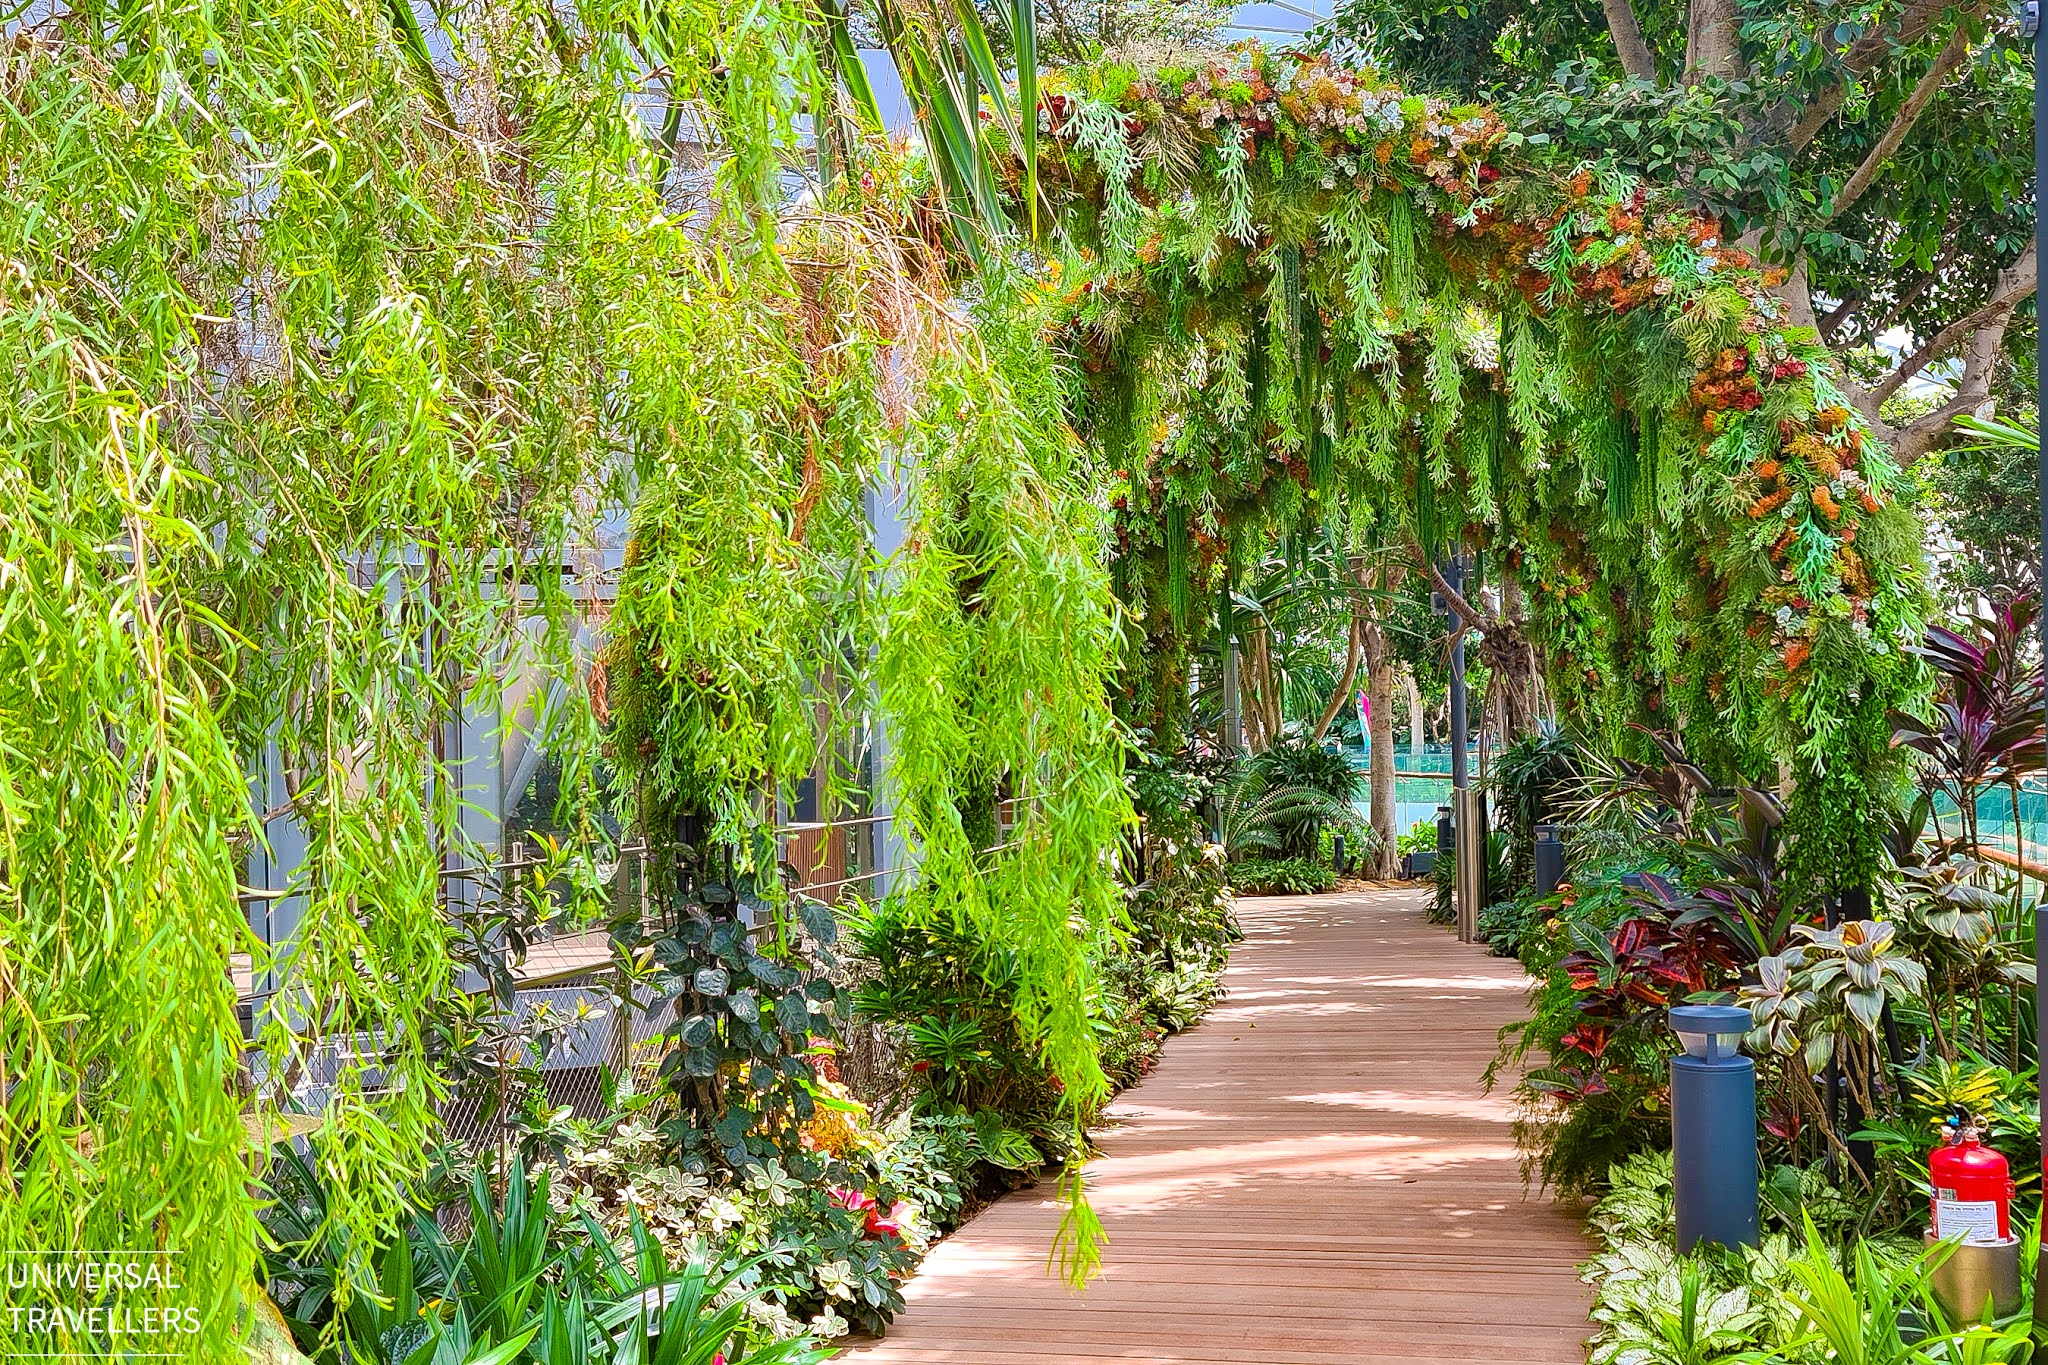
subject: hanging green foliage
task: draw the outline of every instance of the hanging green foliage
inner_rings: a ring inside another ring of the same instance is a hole
[[[990,274],[974,318],[939,314],[917,302],[943,286],[939,260],[853,222],[822,222],[788,237],[783,254],[801,262],[777,308],[778,340],[759,349],[789,358],[788,370],[756,370],[760,406],[778,419],[679,445],[671,423],[638,504],[605,668],[613,754],[636,789],[642,828],[670,840],[684,816],[710,819],[705,845],[735,843],[768,818],[773,796],[839,750],[863,717],[885,745],[876,781],[916,862],[916,910],[975,938],[1015,966],[1018,1025],[1062,1084],[1079,1123],[1108,1093],[1089,1024],[1089,942],[1121,924],[1121,896],[1104,855],[1130,817],[1107,691],[1121,660],[1101,522],[1040,336],[1045,301]],[[885,553],[864,511],[862,490],[900,510],[902,546]],[[998,800],[1013,814],[1001,843],[994,838]]]
[[[1808,849],[1809,893],[1868,879],[1870,814],[1886,799],[1884,736],[1864,719],[1912,692],[1919,674],[1902,649],[1916,634],[1924,598],[1912,478],[1902,475],[1837,392],[1813,329],[1792,325],[1766,271],[1675,195],[1599,165],[1561,164],[1485,106],[1453,106],[1318,58],[1243,47],[1141,67],[1116,59],[1046,77],[1040,174],[1085,256],[1054,279],[1065,300],[1077,420],[1115,470],[1119,588],[1145,636],[1136,655],[1171,676],[1206,623],[1153,603],[1215,601],[1240,546],[1356,499],[1393,512],[1420,551],[1477,550],[1528,600],[1552,695],[1577,721],[1620,737],[1626,723],[1679,726],[1728,774],[1775,778],[1780,759],[1800,782],[1791,824]],[[1138,682],[1130,712],[1172,747],[1172,683]],[[1253,337],[1248,401],[1228,362],[1247,329]],[[1148,390],[1145,423],[1125,419],[1134,375]]]
[[[0,924],[0,1246],[171,1255],[180,1273],[122,1307],[174,1310],[193,1327],[151,1338],[151,1348],[210,1362],[232,1359],[253,1275],[263,1155],[276,1108],[315,1104],[334,1240],[372,1252],[402,1220],[439,1122],[428,1023],[460,988],[445,927],[460,868],[486,860],[469,818],[475,737],[510,722],[505,675],[526,668],[559,685],[536,738],[563,761],[570,823],[594,840],[598,726],[576,637],[596,593],[586,555],[604,515],[633,505],[634,558],[620,587],[612,722],[644,813],[698,805],[734,835],[759,825],[774,789],[883,698],[907,754],[906,807],[935,884],[1030,958],[1029,1024],[1078,1095],[1097,1086],[1071,914],[1100,929],[1116,910],[1101,852],[1126,816],[1104,687],[1116,642],[1095,514],[1039,348],[989,356],[936,268],[859,270],[877,239],[832,213],[797,224],[777,204],[804,110],[824,98],[806,11],[710,4],[446,7],[426,34],[406,5],[342,9],[286,3],[255,9],[82,6],[10,35],[0,66]],[[272,955],[251,936],[240,887],[261,841],[289,826],[306,844],[285,896],[300,926]],[[25,1322],[35,1290],[0,1281],[0,1349],[100,1360],[114,1350],[96,1321]],[[887,567],[870,552],[862,499],[897,449],[920,537]],[[1017,803],[1009,850],[965,858],[946,811],[995,776]],[[887,158],[868,174],[879,202],[922,192]],[[276,984],[255,1006],[259,1046],[244,1046],[236,996],[249,982]],[[937,234],[896,214],[885,233],[916,244]],[[977,761],[932,759],[964,728]],[[921,700],[957,685],[969,718]],[[920,593],[957,579],[950,615]]]

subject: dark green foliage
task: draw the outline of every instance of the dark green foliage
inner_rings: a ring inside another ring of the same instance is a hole
[[[1298,740],[1288,740],[1276,744],[1247,761],[1269,784],[1299,786],[1322,792],[1342,800],[1349,800],[1356,796],[1362,775],[1352,764],[1348,755],[1334,749]]]
[[[1891,726],[1887,700],[1879,690],[1849,705],[1846,723],[1830,745],[1831,755],[1823,770],[1803,776],[1793,792],[1783,823],[1789,847],[1785,859],[1786,898],[1810,909],[1848,889],[1871,890],[1884,860],[1883,833],[1894,816],[1901,764],[1890,746]]]
[[[1519,737],[1504,746],[1494,763],[1490,784],[1496,812],[1507,841],[1503,881],[1491,886],[1492,895],[1503,899],[1534,888],[1533,842],[1536,825],[1562,821],[1566,802],[1575,794],[1578,780],[1577,742],[1563,732],[1553,729]]]
[[[1156,847],[1146,879],[1131,890],[1127,907],[1132,931],[1128,950],[1144,956],[1159,956],[1171,967],[1190,962],[1219,966],[1230,945],[1241,937],[1231,906],[1227,876],[1218,847],[1170,840]]]
[[[651,943],[653,968],[648,981],[664,999],[669,1021],[659,1075],[677,1101],[679,1114],[663,1126],[681,1165],[695,1172],[748,1165],[770,1155],[801,1157],[798,1131],[814,1112],[815,1069],[808,1055],[814,1041],[836,1036],[835,1012],[843,1010],[842,994],[827,974],[836,964],[837,925],[830,907],[804,899],[790,916],[803,926],[802,938],[775,907],[757,894],[752,876],[733,871],[732,859],[713,856],[711,877],[686,879],[665,924],[644,925],[636,918],[613,923],[614,941],[631,945],[643,932]]]
[[[1439,852],[1431,870],[1432,901],[1426,913],[1427,922],[1440,925],[1451,925],[1457,922],[1455,902],[1456,860],[1454,852]]]
[[[1663,1097],[1670,1046],[1658,1020],[1644,1016],[1598,1019],[1588,1013],[1587,973],[1569,970],[1567,959],[1598,943],[1636,912],[1632,893],[1622,881],[1625,864],[1597,868],[1558,896],[1531,906],[1521,939],[1523,961],[1540,984],[1531,997],[1531,1017],[1502,1031],[1503,1049],[1487,1080],[1514,1076],[1537,1059],[1518,1089],[1530,1103],[1515,1127],[1526,1170],[1560,1193],[1583,1194],[1603,1186],[1610,1166],[1628,1155],[1667,1143],[1669,1120]]]
[[[523,1161],[515,1159],[499,1188],[479,1169],[466,1187],[467,1235],[457,1243],[442,1230],[430,1205],[415,1208],[410,1222],[377,1247],[362,1247],[328,1218],[329,1188],[317,1161],[283,1145],[273,1152],[273,1202],[264,1220],[278,1246],[266,1259],[267,1288],[298,1345],[325,1365],[474,1365],[532,1359],[552,1365],[627,1365],[696,1365],[720,1354],[732,1365],[809,1365],[824,1358],[804,1340],[760,1342],[746,1311],[749,1300],[782,1290],[754,1258],[718,1268],[694,1257],[676,1265],[635,1218],[630,1253],[622,1257],[604,1236],[573,1237],[551,1220],[548,1172],[530,1177]],[[660,1289],[664,1310],[650,1320],[641,1297]],[[345,1284],[364,1287],[343,1300],[336,1291]]]
[[[1538,900],[1531,892],[1509,899],[1494,901],[1482,909],[1477,922],[1478,937],[1496,957],[1520,957],[1530,931],[1539,927],[1556,903],[1555,897]]]
[[[1295,895],[1325,892],[1335,888],[1339,879],[1334,870],[1327,865],[1306,857],[1250,858],[1231,864],[1229,871],[1231,882],[1241,895]]]
[[[960,930],[948,919],[930,914],[915,891],[871,905],[852,922],[851,942],[873,970],[853,991],[853,1005],[861,1015],[899,1030],[921,1081],[918,1104],[934,1112],[994,1118],[1002,1127],[1028,1135],[1038,1162],[1062,1160],[1073,1149],[1075,1124],[1064,1112],[1063,1094],[1037,1049],[1020,1033],[1014,1009],[1018,965],[1007,949]]]
[[[1323,794],[1347,807],[1355,800],[1362,776],[1343,752],[1300,741],[1282,741],[1245,762],[1247,767],[1263,781],[1267,790],[1298,788]],[[1325,817],[1307,811],[1281,819],[1276,826],[1282,840],[1276,854],[1282,858],[1298,858],[1313,854]]]
[[[916,1078],[914,1101],[920,1120],[967,1124],[974,1131],[980,1181],[999,1180],[1075,1154],[1077,1118],[1085,1125],[1095,1111],[1080,1109],[1018,1028],[1013,1007],[1016,967],[1003,948],[960,930],[928,909],[914,892],[873,905],[855,919],[851,933],[865,977],[852,994],[859,1014],[896,1030]],[[1091,1005],[1091,1020],[1105,1072],[1117,1086],[1128,1085],[1149,1069],[1164,1038],[1197,1020],[1217,988],[1228,946],[1238,938],[1219,848],[1199,842],[1185,830],[1179,835],[1156,833],[1147,841],[1148,875],[1128,896],[1128,931],[1092,944],[1091,965],[1101,984]]]
[[[1931,462],[1928,475],[1940,521],[1958,542],[1944,565],[1943,587],[1953,608],[1966,608],[1965,596],[1979,593],[1998,601],[2016,591],[2038,594],[2040,537],[2037,420],[2032,412],[2021,409],[2011,420],[1974,427],[1978,439],[1944,450]]]

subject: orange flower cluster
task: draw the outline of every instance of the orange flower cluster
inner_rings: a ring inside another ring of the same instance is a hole
[[[1690,391],[1690,400],[1696,410],[1709,415],[1721,411],[1750,411],[1762,402],[1754,376],[1750,373],[1746,349],[1731,346],[1722,350],[1711,364],[1696,377]],[[1710,432],[1718,429],[1718,422],[1702,422]]]

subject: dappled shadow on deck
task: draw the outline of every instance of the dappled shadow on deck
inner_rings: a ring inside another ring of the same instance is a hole
[[[1314,1365],[1389,1360],[1549,1364],[1582,1361],[1586,1298],[1573,1267],[1587,1253],[1575,1213],[1523,1188],[1505,1096],[1485,1096],[1479,1078],[1495,1052],[1497,1029],[1520,1016],[1526,982],[1518,968],[1423,922],[1423,893],[1381,892],[1241,902],[1247,939],[1233,953],[1227,996],[1196,1029],[1171,1041],[1157,1072],[1114,1104],[1088,1179],[1108,1236],[1103,1274],[1083,1293],[1071,1293],[1044,1269],[1059,1215],[1048,1186],[1004,1199],[937,1249],[908,1288],[909,1307],[885,1342],[853,1349],[841,1359],[866,1365],[1025,1365],[1093,1361]]]

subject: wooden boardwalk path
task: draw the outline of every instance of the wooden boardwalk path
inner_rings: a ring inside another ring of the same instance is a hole
[[[839,1357],[857,1365],[1046,1365],[1056,1362],[1172,1362],[1193,1365],[1324,1365],[1405,1362],[1565,1365],[1584,1360],[1587,1296],[1574,1267],[1589,1251],[1574,1213],[1524,1192],[1504,1098],[1482,1095],[1479,1076],[1494,1054],[1496,1029],[1519,1016],[1526,980],[1513,961],[1490,957],[1422,919],[1423,893],[1377,890],[1353,895],[1241,901],[1246,940],[1233,953],[1225,998],[1197,1028],[1169,1042],[1157,1072],[1114,1104],[1088,1179],[1109,1237],[1102,1274],[1082,1293],[1071,1293],[1043,1267],[1058,1219],[1049,1184],[1002,1200],[937,1248],[907,1288],[909,1306],[885,1340]]]

